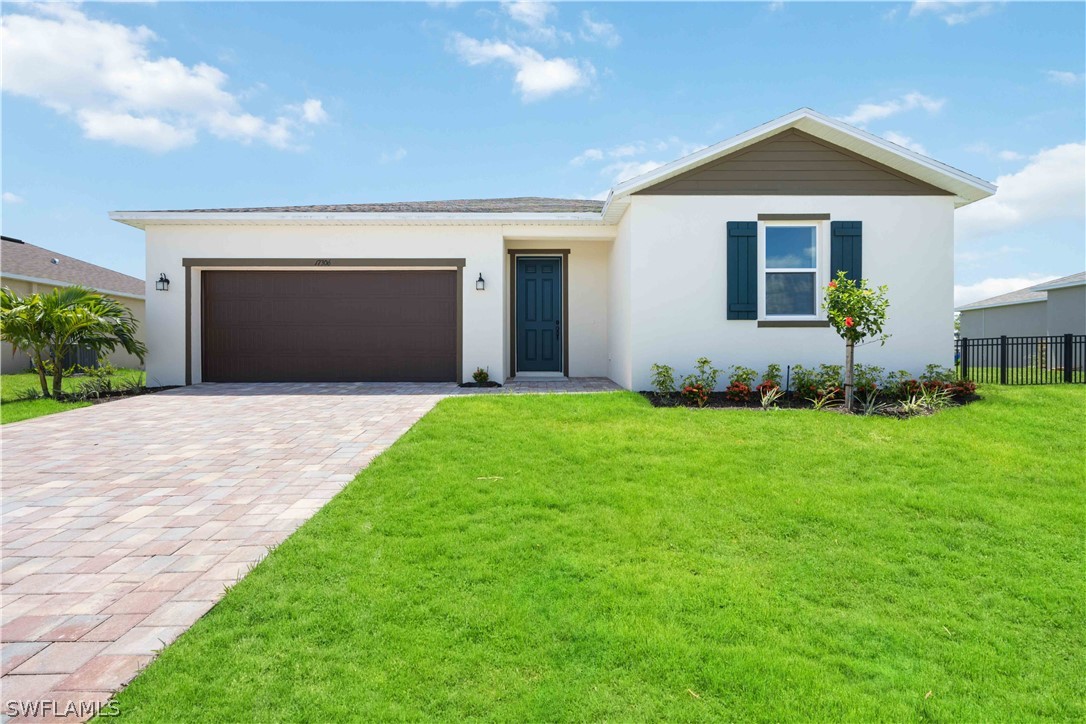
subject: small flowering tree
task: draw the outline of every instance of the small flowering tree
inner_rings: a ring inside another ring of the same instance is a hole
[[[845,409],[851,411],[853,405],[854,349],[857,344],[878,341],[883,345],[889,336],[882,331],[886,320],[886,311],[889,305],[886,295],[887,287],[884,285],[873,289],[868,287],[866,280],[855,281],[848,279],[844,271],[839,271],[826,288],[822,308],[826,311],[829,322],[846,343],[845,374],[844,386],[845,396]]]

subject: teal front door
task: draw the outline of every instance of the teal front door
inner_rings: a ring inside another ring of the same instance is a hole
[[[517,372],[563,372],[562,287],[562,259],[557,257],[516,257],[516,350]]]

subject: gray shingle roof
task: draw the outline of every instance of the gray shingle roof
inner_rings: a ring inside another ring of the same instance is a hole
[[[1037,286],[1045,290],[1064,287],[1086,285],[1086,272],[1082,272],[1061,278],[1055,279]]]
[[[1086,271],[1064,277],[1051,280],[1018,290],[960,306],[956,310],[963,311],[1005,305],[1047,301],[1047,288],[1061,286],[1076,282],[1086,281]]]
[[[144,296],[146,287],[144,280],[30,244],[4,238],[0,247],[0,276],[11,274],[49,280],[71,285],[81,285],[101,290]]]
[[[229,208],[166,210],[171,213],[233,213],[256,212],[281,213],[600,213],[604,202],[594,200],[535,197],[506,198],[351,204]]]

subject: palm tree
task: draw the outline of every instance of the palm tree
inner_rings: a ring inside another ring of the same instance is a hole
[[[90,348],[100,358],[113,351],[119,346],[143,361],[147,351],[145,345],[134,337],[139,325],[128,308],[116,301],[93,290],[78,286],[54,289],[50,292],[20,297],[7,288],[0,289],[0,338],[29,355],[38,374],[43,394],[48,396],[47,371],[52,373],[52,397],[59,397],[63,391],[64,360],[72,349],[81,346]]]

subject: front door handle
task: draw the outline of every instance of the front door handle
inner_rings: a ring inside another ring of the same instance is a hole
[[[556,320],[555,325],[555,333],[556,339],[560,337],[560,320]]]

